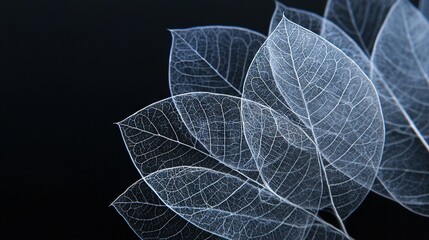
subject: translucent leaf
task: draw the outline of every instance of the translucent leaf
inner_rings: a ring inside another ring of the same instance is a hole
[[[371,62],[355,42],[351,39],[340,29],[330,21],[319,16],[308,12],[290,8],[278,3],[276,11],[272,18],[278,18],[283,14],[302,26],[308,28],[314,32],[319,34],[336,46],[342,50],[359,65],[366,74],[371,76],[372,80],[378,91],[385,121],[386,137],[381,166],[384,170],[379,172],[380,177],[397,179],[389,184],[395,187],[403,185],[401,188],[405,190],[405,186],[411,186],[417,194],[427,192],[426,188],[418,190],[420,184],[414,182],[428,182],[421,177],[423,172],[427,171],[428,167],[424,165],[429,156],[426,149],[419,141],[410,126],[402,106],[395,100],[396,96],[389,88],[377,68],[373,67]],[[398,201],[403,204],[411,204],[416,198],[405,199],[405,196],[396,200],[383,186],[378,179],[373,187],[374,191],[390,199]],[[420,213],[427,212],[424,204],[413,204],[411,210]],[[425,171],[416,171],[416,169],[422,169]],[[415,166],[410,168],[411,164]],[[322,26],[324,30],[322,33]]]
[[[193,239],[197,240],[202,239],[222,239],[219,237],[209,233],[198,228],[179,216],[165,205],[143,180],[142,178],[131,186],[112,203],[113,206],[129,225],[132,230],[142,239]]]
[[[250,30],[237,27],[215,26],[208,27],[198,27],[171,31],[173,40],[170,55],[169,73],[170,91],[173,96],[182,93],[203,91],[207,92],[222,93],[231,95],[240,96],[241,94],[243,83],[248,67],[255,54],[264,41],[265,36]]]
[[[387,98],[396,104],[397,108],[386,114],[386,125],[392,125],[391,129],[387,128],[385,152],[378,176],[381,184],[374,185],[378,191],[393,198],[413,211],[424,215],[429,216],[429,160],[429,148],[428,144],[429,134],[429,47],[429,24],[427,20],[409,1],[398,1],[392,8],[377,38],[372,59],[375,66],[382,75]]]
[[[235,140],[243,138],[241,127],[237,125],[241,120],[240,108],[242,99],[230,96],[208,93],[189,93],[176,96],[151,105],[136,113],[119,123],[123,137],[132,158],[145,180],[161,199],[165,205],[185,219],[204,230],[227,238],[232,237],[243,238],[247,236],[251,238],[264,238],[264,236],[289,236],[304,237],[311,231],[313,220],[325,226],[328,232],[335,231],[342,236],[341,232],[317,217],[316,211],[309,211],[276,194],[269,188],[247,174],[250,166],[254,165],[254,159],[240,159],[238,153],[246,157],[246,146],[240,141]],[[212,192],[212,187],[217,183],[213,179],[201,180],[202,176],[197,175],[194,181],[192,172],[184,172],[177,177],[164,174],[176,171],[171,169],[204,169],[227,181],[221,184],[222,188],[217,188],[219,192]],[[200,193],[204,197],[218,199],[224,208],[211,211],[216,205],[199,198]],[[235,188],[239,180],[250,190],[238,193]],[[238,210],[242,209],[250,216],[244,217],[234,211],[229,213],[227,207],[233,207]],[[225,220],[231,228],[223,229],[220,224]],[[256,196],[261,199],[262,203],[251,201]],[[181,187],[179,183],[187,179],[190,181]],[[224,214],[231,216],[227,218],[216,214]],[[198,136],[201,144],[195,140],[194,136]],[[252,208],[260,210],[251,213]],[[259,232],[263,228],[267,231]],[[188,130],[186,124],[190,126]]]
[[[429,18],[429,1],[427,0],[420,0],[419,5],[419,7],[424,16],[426,16],[426,18]]]
[[[336,24],[357,42],[368,56],[371,56],[372,49],[379,30],[390,8],[395,2],[397,0],[328,0],[325,10],[325,17]]]
[[[316,219],[314,215],[277,197],[267,190],[240,178],[231,175],[205,168],[185,167],[178,167],[162,170],[149,175],[145,179],[158,194],[167,206],[192,223],[215,234],[231,239],[305,239],[313,223]]]
[[[278,170],[283,168],[284,159],[292,159],[288,164],[300,166],[316,176],[319,170],[319,177],[308,178],[302,183],[314,191],[302,191],[302,199],[307,199],[306,203],[313,204],[314,209],[330,204],[338,218],[344,219],[359,206],[373,184],[382,153],[384,138],[384,126],[378,97],[371,82],[355,63],[340,50],[319,36],[283,18],[256,55],[249,69],[243,92],[243,97],[269,107],[272,113],[257,111],[243,104],[243,111],[246,137],[261,174],[263,181],[279,195],[287,198],[291,192],[298,194],[288,187],[289,181],[281,182],[286,172]],[[311,198],[318,197],[316,193],[323,194],[319,201]],[[261,143],[257,144],[258,136]],[[279,157],[273,159],[270,155]]]

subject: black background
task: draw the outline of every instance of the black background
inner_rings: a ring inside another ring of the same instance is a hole
[[[0,1],[0,47],[1,131],[1,225],[3,237],[12,232],[14,239],[34,238],[39,239],[136,239],[134,233],[109,204],[130,185],[139,178],[123,144],[118,128],[113,124],[149,104],[169,96],[168,85],[168,61],[171,39],[167,28],[183,28],[206,25],[233,25],[249,28],[266,34],[275,2],[268,0],[249,0],[245,1],[229,0],[206,1],[196,0],[125,0],[121,1],[107,0],[56,0],[12,1]],[[397,204],[371,194],[363,204],[346,222],[350,234],[357,239],[425,239],[429,234],[429,220],[412,213]],[[325,1],[284,1],[287,5],[314,11],[322,15]]]

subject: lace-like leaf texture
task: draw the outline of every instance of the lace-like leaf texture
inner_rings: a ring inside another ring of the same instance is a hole
[[[148,185],[168,208],[193,225],[217,236],[236,239],[284,238],[289,239],[326,236],[345,238],[346,234],[320,219],[316,214],[318,210],[330,206],[340,219],[347,217],[361,202],[374,180],[383,147],[384,131],[380,106],[373,85],[355,63],[337,48],[315,34],[287,20],[283,19],[258,52],[250,66],[244,85],[243,98],[209,93],[190,93],[176,96],[149,106],[119,123],[120,128],[131,157]],[[128,191],[122,196],[129,196],[133,191]]]
[[[175,213],[192,224],[216,236],[232,239],[303,239],[309,234],[318,235],[322,233],[335,236],[344,236],[341,232],[317,217],[315,213],[278,196],[267,187],[238,170],[239,165],[233,158],[223,158],[223,154],[211,154],[209,146],[215,147],[220,141],[228,147],[227,154],[242,150],[229,143],[242,135],[236,125],[241,119],[240,107],[242,99],[230,96],[210,93],[189,93],[182,95],[178,95],[147,107],[119,123],[128,150],[145,181],[169,210],[168,214]],[[144,223],[144,219],[136,222],[135,217],[138,208],[150,205],[148,200],[140,199],[142,190],[134,186],[113,203],[137,233]],[[189,134],[194,131],[205,132],[213,141],[206,147]],[[195,125],[190,130],[184,122]],[[219,122],[215,117],[224,118]],[[249,104],[259,105],[250,101]],[[197,114],[202,113],[205,117]],[[191,119],[189,123],[186,119]]]
[[[329,20],[312,13],[287,7],[278,2],[273,16],[270,29],[279,22],[283,14],[293,21],[320,35],[342,50],[357,63],[366,74],[371,77],[378,91],[384,116],[386,128],[386,138],[382,161],[375,184],[372,190],[381,195],[396,201],[412,211],[422,215],[427,215],[428,200],[424,198],[428,192],[428,167],[425,160],[429,158],[429,153],[411,126],[409,120],[415,119],[420,125],[427,123],[428,116],[418,118],[408,115],[405,105],[417,107],[426,105],[419,104],[425,101],[424,96],[425,82],[421,80],[405,77],[401,80],[404,84],[413,79],[418,82],[417,86],[422,86],[422,92],[412,91],[406,88],[399,88],[407,94],[412,95],[418,101],[414,104],[400,96],[401,101],[408,101],[408,104],[403,104],[392,90],[389,82],[372,63],[356,43],[344,32]],[[405,13],[410,22],[421,23],[425,21],[410,4],[402,3],[395,8],[402,8],[406,5],[409,11]],[[415,44],[400,44],[403,48],[396,48],[388,53],[391,59],[393,55],[400,56],[406,61],[413,60],[413,56],[402,55],[402,52],[410,52],[404,48],[409,48]],[[391,39],[387,42],[401,41],[408,33],[394,30],[395,34],[390,34]],[[397,14],[392,13],[387,21],[391,18],[398,18],[397,10],[391,10]],[[419,24],[420,34],[425,35],[425,27]],[[421,40],[417,40],[416,47],[424,45]],[[409,68],[410,72],[417,73],[421,70]],[[424,115],[428,110],[418,110],[420,115]],[[389,75],[392,71],[388,68],[383,68]],[[423,53],[427,50],[422,48],[417,51]],[[386,29],[379,34],[387,34]],[[396,27],[402,25],[395,23]]]

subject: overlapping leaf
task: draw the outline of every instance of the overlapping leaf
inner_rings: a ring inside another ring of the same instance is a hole
[[[423,174],[427,168],[424,164],[429,157],[427,151],[419,141],[413,131],[410,127],[404,110],[400,103],[395,100],[396,96],[389,88],[383,77],[352,39],[334,24],[328,20],[314,14],[299,10],[290,8],[278,3],[273,19],[278,19],[283,13],[302,26],[306,27],[314,32],[319,34],[346,53],[351,58],[356,62],[367,75],[371,77],[378,91],[385,120],[386,136],[385,144],[381,166],[384,170],[379,172],[380,178],[384,178],[397,179],[389,184],[396,188],[405,190],[409,184],[413,190],[415,195],[423,195],[427,190],[412,182],[421,182],[426,187],[428,183]],[[386,197],[395,200],[404,205],[412,210],[421,214],[425,212],[425,206],[415,198],[408,198],[409,193],[402,192],[396,199],[390,195],[381,182],[377,180],[374,185],[373,190]],[[414,201],[413,207],[406,206]],[[416,171],[416,168],[422,170],[424,171]],[[414,171],[411,166],[414,165]],[[322,33],[322,26],[324,30]]]
[[[243,83],[248,67],[256,52],[265,40],[265,36],[253,31],[237,27],[215,26],[208,27],[199,27],[187,29],[171,30],[173,41],[170,54],[169,73],[170,88],[172,96],[183,93],[202,91],[227,94],[237,96],[241,95]]]
[[[267,190],[253,185],[247,181],[230,175],[204,168],[195,168],[183,167],[163,170],[150,175],[146,179],[168,206],[189,221],[211,232],[216,233],[229,239],[304,239],[314,221],[314,216],[303,210],[280,199]]]
[[[211,27],[201,27],[178,30],[172,30],[173,41],[170,56],[170,89],[173,95],[200,90],[214,92],[229,93],[233,95],[241,95],[241,90],[248,67],[255,54],[266,38],[262,35],[253,31],[237,27],[215,26]],[[136,142],[124,138],[136,165],[144,175],[166,167],[206,164],[212,162],[201,156],[196,156],[198,151],[190,151],[182,156],[175,154],[183,149],[172,151],[171,160],[169,155],[161,162],[152,162],[153,153],[150,157],[134,153],[145,147],[157,146],[158,142],[150,143],[154,138],[166,145],[163,138],[159,136],[149,137],[149,141]],[[195,138],[191,137],[191,132],[183,131],[186,125],[179,123],[179,114],[171,103],[159,104],[160,109],[151,111],[155,114],[144,115],[141,119],[138,115],[128,128],[122,128],[126,131],[132,132],[135,125],[139,123],[143,125],[148,124],[147,119],[154,118],[160,118],[158,129],[149,129],[148,132],[160,130],[161,135],[180,141],[201,151],[205,148],[196,142]],[[228,157],[233,161],[241,161],[246,157],[246,162],[242,163],[243,166],[255,163],[245,153],[246,145],[241,142],[237,142],[233,147],[240,148],[235,157],[229,156],[218,156],[222,158]],[[151,232],[151,226],[158,224],[156,219],[153,224],[148,221],[140,222],[142,228],[146,228],[146,232]],[[219,149],[224,147],[224,143],[231,142],[225,141],[209,150]],[[136,136],[143,140],[147,137],[147,133],[141,133]],[[192,133],[201,138],[202,131]],[[233,141],[237,140],[244,141],[244,138],[229,138]],[[235,129],[230,129],[232,134],[238,133]],[[168,216],[172,219],[174,215],[172,211]],[[172,134],[172,128],[176,128],[176,133]],[[166,111],[166,115],[162,116],[162,111]],[[200,142],[207,144],[202,138]],[[247,175],[253,175],[248,170]],[[194,161],[199,158],[204,160]],[[177,215],[174,219],[180,219]],[[217,136],[221,138],[227,136]],[[232,154],[230,150],[227,154]],[[121,124],[129,124],[125,122]]]
[[[357,42],[368,56],[371,56],[372,49],[379,30],[390,8],[395,2],[397,0],[328,0],[325,10],[325,17],[337,25]]]
[[[280,195],[287,197],[290,193],[289,182],[279,181],[292,172],[277,171],[283,168],[284,159],[292,160],[289,165],[299,165],[304,157],[314,165],[304,165],[313,172],[319,170],[319,179],[313,178],[313,184],[304,181],[308,188],[313,187],[313,192],[321,193],[322,197],[319,203],[313,199],[314,208],[331,205],[341,218],[347,217],[361,202],[367,194],[373,183],[380,160],[383,146],[384,134],[383,120],[377,95],[371,82],[355,63],[335,46],[313,33],[283,18],[277,28],[273,31],[256,56],[250,67],[243,92],[243,97],[270,107],[277,113],[272,115],[278,126],[288,125],[278,130],[283,138],[279,138],[277,133],[267,132],[264,121],[268,114],[259,112],[244,105],[243,108],[246,137],[264,181]],[[278,150],[297,145],[309,155],[307,156],[295,151],[280,152],[279,157],[274,158],[270,155],[277,155]],[[307,136],[308,141],[298,140],[295,129],[300,129],[299,137]],[[302,197],[314,198],[303,190]],[[288,129],[293,129],[294,134],[290,134]],[[278,113],[282,114],[283,118],[277,117]],[[257,133],[258,123],[261,129]],[[263,138],[260,145],[256,143]]]
[[[398,1],[392,8],[380,32],[375,45],[372,60],[377,70],[382,74],[385,93],[379,93],[394,103],[397,108],[390,111],[385,110],[386,126],[386,145],[382,164],[379,171],[379,179],[381,183],[374,185],[375,189],[387,196],[393,198],[413,211],[424,215],[429,216],[429,125],[429,23],[419,11],[407,1]]]
[[[333,228],[311,212],[285,198],[280,197],[269,188],[247,175],[248,168],[242,171],[242,166],[249,166],[233,157],[225,157],[244,148],[238,148],[233,144],[227,144],[228,139],[241,138],[240,130],[236,128],[235,122],[221,121],[209,113],[216,113],[220,116],[237,116],[236,122],[241,120],[240,108],[242,99],[230,96],[207,93],[188,93],[158,102],[136,113],[119,123],[124,140],[136,165],[141,172],[144,180],[156,193],[167,207],[200,228],[211,233],[227,238],[253,238],[292,237],[303,238],[312,231],[314,221],[323,226],[323,230],[332,235],[341,236],[341,232]],[[200,137],[203,144],[194,141],[192,133]],[[201,117],[199,110],[207,113],[206,117]],[[223,151],[213,150],[220,145]],[[211,141],[204,141],[206,134]],[[145,166],[158,166],[151,169]],[[204,106],[201,110],[196,106]],[[187,124],[193,127],[183,127]]]
[[[427,97],[429,60],[427,49],[428,22],[410,4],[401,1],[394,6],[377,39],[373,57],[374,67],[367,56],[371,52],[377,32],[394,1],[345,1],[329,0],[324,14],[336,23],[360,44],[361,48],[335,24],[312,13],[286,7],[278,3],[270,27],[271,35],[257,53],[265,37],[252,31],[234,27],[203,27],[172,31],[173,41],[170,58],[170,89],[173,97],[154,104],[118,123],[131,158],[144,178],[132,186],[112,204],[141,238],[153,238],[304,239],[348,239],[342,220],[356,209],[371,188],[377,173],[384,141],[384,126],[380,106],[381,101],[386,122],[386,143],[382,165],[375,188],[377,192],[399,202],[414,211],[424,215],[428,213],[428,164],[424,160],[428,155],[428,101]],[[329,206],[338,218],[343,230],[337,229],[317,216],[317,212]],[[308,31],[283,18],[283,14],[290,19],[313,32]],[[414,22],[401,21],[399,16],[411,16]],[[370,76],[380,95],[380,102],[372,84],[365,74]],[[396,80],[391,75],[399,76],[406,81]],[[409,78],[413,81],[412,85],[404,84]],[[179,228],[184,232],[176,236]]]

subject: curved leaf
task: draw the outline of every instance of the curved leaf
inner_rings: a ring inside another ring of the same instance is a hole
[[[212,239],[222,239],[219,237],[209,233],[198,228],[179,216],[165,205],[143,180],[142,178],[131,186],[112,203],[117,212],[121,215],[135,233],[142,239]]]
[[[170,54],[169,73],[170,91],[173,96],[182,93],[203,91],[207,92],[222,93],[231,95],[240,96],[245,75],[254,55],[265,40],[265,36],[250,30],[237,27],[215,26],[208,27],[198,27],[186,29],[171,30],[173,40]]]
[[[429,76],[429,23],[419,11],[407,1],[398,1],[392,8],[377,38],[372,59],[375,66],[383,76],[385,90],[390,100],[395,103],[398,108],[386,115],[386,125],[395,126],[387,129],[385,154],[378,174],[381,184],[375,185],[377,191],[386,194],[384,187],[393,198],[410,209],[418,213],[429,216],[429,157]]]
[[[367,194],[374,181],[381,156],[384,139],[384,126],[378,97],[372,83],[356,64],[341,51],[319,36],[283,18],[279,25],[263,45],[250,66],[243,92],[243,97],[269,107],[285,117],[273,116],[279,126],[283,124],[290,126],[292,123],[308,136],[309,141],[299,141],[301,149],[313,153],[307,156],[308,161],[315,161],[311,168],[320,167],[319,185],[325,186],[320,206],[330,204],[340,218],[345,218],[358,206]],[[283,161],[272,161],[265,163],[263,158],[257,159],[260,146],[251,142],[253,121],[262,115],[244,105],[243,110],[244,114],[245,134],[255,158],[263,180],[273,189],[280,188],[270,181],[275,178],[265,172],[275,172]],[[297,141],[283,132],[284,141],[275,142],[269,150],[286,148],[281,144]],[[296,159],[292,150],[290,159]],[[316,177],[313,186],[317,186]],[[279,195],[288,194],[279,191]]]
[[[230,239],[305,239],[315,219],[313,215],[272,195],[272,193],[249,182],[231,175],[205,168],[187,167],[179,167],[162,170],[149,175],[145,179],[158,194],[167,206],[192,223],[208,231]]]
[[[397,0],[328,0],[325,10],[324,16],[336,24],[357,42],[368,56],[371,56],[372,49],[379,30],[390,8],[395,2]]]

